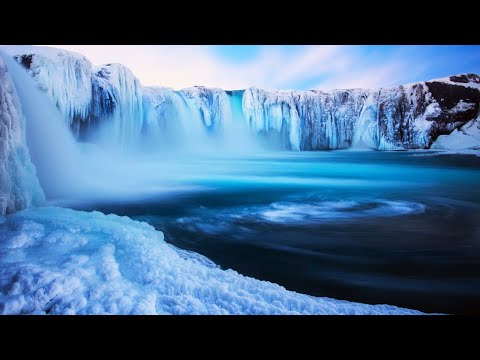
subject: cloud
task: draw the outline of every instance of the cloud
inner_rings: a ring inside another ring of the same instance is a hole
[[[257,58],[239,65],[229,63],[218,56],[206,46],[135,46],[107,45],[103,46],[91,45],[50,45],[52,46],[81,53],[97,65],[114,62],[122,63],[131,69],[144,85],[168,86],[177,89],[197,85],[202,85],[212,87],[220,87],[226,89],[239,89],[254,86],[267,86],[272,83],[268,80],[272,75],[271,65],[281,59],[281,55],[265,50],[261,51]]]
[[[399,72],[403,68],[403,64],[394,62],[382,65],[370,66],[359,66],[356,68],[336,74],[328,79],[320,82],[313,88],[328,91],[326,90],[339,89],[366,88],[373,88],[396,85],[404,83],[396,81]]]
[[[271,64],[275,66],[275,76],[273,80],[276,84],[283,85],[289,82],[297,81],[304,78],[317,76],[327,71],[331,71],[334,66],[335,68],[335,59],[340,53],[341,47],[337,46],[308,46],[297,52],[295,54],[291,59],[286,61],[280,56]]]
[[[239,89],[253,86],[273,88],[292,88],[294,84],[330,73],[336,73],[344,69],[349,62],[345,55],[345,50],[340,46],[290,46],[286,47],[270,46],[263,46],[255,57],[241,63],[231,63],[219,57],[210,47],[202,46],[134,46],[110,45],[50,45],[81,53],[97,65],[105,63],[117,62],[128,66],[141,81],[145,85],[169,86],[177,89],[196,85],[200,85],[230,89]]]
[[[450,74],[437,74],[441,66],[445,72],[447,62],[449,65],[460,63],[450,58],[457,56],[457,51],[437,47],[413,46],[296,46],[260,46],[253,56],[231,61],[223,57],[211,46],[146,46],[98,45],[52,45],[61,48],[76,51],[85,55],[95,64],[118,62],[129,67],[144,85],[168,86],[177,89],[197,85],[201,85],[226,89],[241,89],[253,86],[268,88],[293,89],[318,89],[327,90],[335,88],[377,87],[394,85],[436,77],[445,76]],[[450,60],[434,61],[433,50],[447,54]]]
[[[327,78],[319,81],[313,88],[324,90],[359,88],[375,88],[401,85],[410,82],[427,80],[424,76],[429,67],[427,63],[414,56],[418,49],[413,46],[398,46],[385,48],[357,46],[352,46],[344,56],[343,66],[330,74]]]

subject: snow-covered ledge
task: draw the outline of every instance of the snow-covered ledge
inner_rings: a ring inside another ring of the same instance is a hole
[[[450,152],[475,153],[471,151],[476,151],[480,157],[480,115],[475,119],[470,121],[458,130],[454,130],[451,134],[439,136],[436,141],[432,144],[431,149],[440,150],[447,150]]]

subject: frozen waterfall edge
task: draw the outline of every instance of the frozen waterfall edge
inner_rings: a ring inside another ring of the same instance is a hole
[[[26,139],[26,121],[16,89],[7,67],[6,63],[2,54],[0,52],[0,216],[26,208],[32,205],[40,205],[45,199],[43,192],[36,174],[36,170],[31,160]]]
[[[237,91],[228,91],[200,86],[176,91],[169,88],[144,87],[128,68],[119,64],[109,64],[97,67],[82,55],[59,49],[42,47],[16,46],[5,50],[25,67],[37,84],[52,100],[62,113],[78,140],[89,140],[101,127],[116,147],[148,142],[152,144],[180,142],[179,147],[192,143],[192,139],[216,139],[241,130],[237,125],[242,124],[249,136],[275,144],[277,148],[298,151],[362,148],[383,150],[429,149],[438,137],[454,132],[476,117],[480,101],[480,75],[464,74],[429,81],[378,89],[359,89],[324,91],[271,90],[254,88]]]

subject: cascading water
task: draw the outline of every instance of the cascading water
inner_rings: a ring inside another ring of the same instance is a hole
[[[42,187],[48,200],[61,203],[65,199],[88,199],[106,197],[139,196],[139,192],[151,194],[172,190],[172,181],[185,175],[186,169],[178,164],[192,163],[192,157],[217,156],[255,150],[254,144],[244,122],[237,114],[233,116],[229,97],[223,90],[193,89],[178,91],[167,89],[143,88],[141,94],[138,82],[121,68],[107,73],[106,69],[102,68],[105,83],[99,81],[93,95],[94,102],[89,119],[80,120],[87,125],[93,117],[98,124],[89,130],[89,140],[96,144],[78,141],[74,136],[78,133],[68,125],[76,123],[69,121],[54,104],[46,93],[39,89],[26,71],[7,54],[5,57],[21,102],[26,120],[27,144]],[[109,86],[113,77],[118,84]],[[199,175],[206,169],[198,169]]]
[[[26,118],[26,128],[27,142],[32,160],[36,167],[40,183],[47,197],[55,197],[71,191],[71,186],[81,177],[78,170],[78,153],[74,138],[57,108],[53,104],[46,94],[40,91],[25,70],[8,55],[3,55],[7,68],[11,76],[22,105],[23,112]]]
[[[132,185],[132,181],[137,178],[132,170],[134,161],[125,154],[112,151],[108,147],[102,148],[96,145],[76,141],[65,117],[52,102],[50,98],[45,93],[38,89],[35,83],[21,66],[8,55],[4,55],[6,66],[14,84],[26,121],[26,138],[29,152],[41,186],[48,201],[78,197],[93,198],[109,191],[114,192],[121,192]],[[137,175],[145,177],[145,173]]]
[[[99,118],[100,126],[100,130],[96,135],[97,141],[112,148],[119,148],[126,149],[131,148],[137,145],[143,128],[144,118],[144,106],[141,86],[139,80],[133,75],[129,69],[119,64],[109,64],[101,67],[95,74],[94,83],[98,92],[94,92],[94,105],[104,102],[104,98],[107,96],[111,103],[111,108],[103,110],[100,106],[95,106],[95,109],[99,109],[95,116]]]
[[[243,113],[242,104],[244,90],[236,90],[232,91],[226,91],[227,96],[228,96],[231,120],[224,126],[224,144],[228,150],[238,153],[256,152],[262,149],[262,145],[259,138],[251,133]]]
[[[477,89],[470,88],[478,85],[478,78],[465,85],[452,84],[447,80],[374,90],[335,90],[331,92],[251,89],[234,91],[201,87],[195,87],[176,91],[172,89],[143,87],[130,70],[119,64],[111,64],[95,67],[81,55],[53,49],[43,50],[19,56],[18,49],[12,49],[17,61],[30,60],[27,67],[41,91],[27,74],[17,63],[7,56],[27,121],[27,138],[31,155],[48,199],[75,194],[103,195],[107,193],[125,194],[143,184],[152,189],[160,185],[167,187],[173,176],[182,176],[182,170],[176,168],[177,163],[205,157],[254,153],[266,148],[297,150],[353,149],[366,148],[384,150],[426,148],[432,140],[432,134],[451,131],[459,124],[452,121],[453,115],[466,121],[477,114],[480,95]],[[449,102],[457,105],[446,107],[439,103],[445,91],[451,92]],[[80,142],[87,140],[96,145]]]
[[[71,125],[77,139],[92,141],[115,150],[121,149],[128,153],[147,146],[178,151],[209,152],[246,150],[260,138],[263,147],[287,150],[308,151],[313,150],[370,148],[380,150],[421,149],[430,147],[439,135],[448,134],[476,117],[480,101],[479,76],[469,74],[390,88],[323,91],[269,90],[254,88],[230,92],[200,86],[177,91],[166,89],[159,92],[143,86],[129,69],[119,64],[109,64],[98,67],[94,66],[82,55],[58,49],[43,47],[3,47],[26,67],[41,89],[45,91],[64,116],[65,122]],[[244,127],[236,127],[245,122],[250,135]],[[243,108],[238,112],[240,96]],[[240,138],[247,143],[240,144]]]
[[[27,145],[25,127],[25,117],[22,111],[22,107],[9,70],[5,64],[4,55],[0,53],[0,224],[2,221],[2,215],[26,208],[31,205],[38,205],[43,203],[45,198],[37,177],[35,168],[31,160]]]
[[[145,87],[143,91],[144,105],[144,127],[142,133],[142,143],[137,150],[147,147],[149,150],[165,152],[174,152],[178,154],[192,154],[218,155],[220,150],[222,154],[228,153],[253,151],[258,148],[248,129],[242,114],[241,105],[243,91],[237,92],[234,96],[220,89],[211,89],[200,87],[189,88],[178,91],[168,88]]]

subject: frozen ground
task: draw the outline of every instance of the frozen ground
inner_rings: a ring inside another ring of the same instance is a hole
[[[55,207],[29,209],[0,218],[0,313],[5,314],[275,314],[420,314],[420,312],[387,305],[369,305],[326,298],[318,298],[289,291],[279,285],[243,276],[232,270],[223,270],[201,255],[178,249],[163,241],[163,234],[147,224],[122,217],[94,212],[90,213]]]

